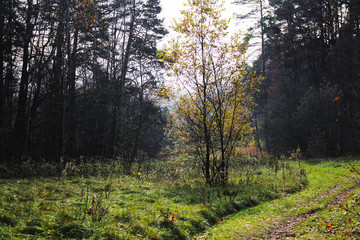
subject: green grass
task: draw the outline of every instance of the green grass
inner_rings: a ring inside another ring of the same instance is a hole
[[[342,190],[351,186],[352,182],[339,175],[350,175],[347,164],[338,160],[330,161],[314,161],[304,165],[307,175],[292,162],[279,162],[268,164],[255,164],[257,160],[247,159],[246,165],[243,160],[235,163],[229,186],[225,189],[206,187],[192,165],[183,165],[179,162],[159,163],[146,167],[139,168],[140,173],[133,177],[114,174],[106,177],[81,177],[37,178],[0,180],[0,239],[174,239],[206,238],[213,239],[243,239],[261,237],[275,227],[277,222],[283,221],[288,217],[301,213],[324,209],[327,203]],[[308,204],[317,196],[336,184],[340,185],[331,195],[313,204]]]
[[[329,208],[327,207],[338,194],[354,185],[350,177],[356,177],[356,174],[349,172],[350,167],[346,159],[341,159],[327,160],[325,159],[317,159],[302,164],[308,173],[309,184],[307,188],[302,191],[277,200],[263,203],[257,206],[240,212],[227,218],[220,224],[209,229],[206,234],[200,236],[197,238],[220,239],[260,239],[275,229],[279,223],[284,222],[291,217],[304,213],[309,213],[316,212],[315,216],[308,219],[299,226],[291,235],[297,236],[293,238],[298,240],[300,235],[303,239],[324,239],[330,237],[337,239],[346,239],[346,237],[340,238],[333,229],[328,231],[327,223],[338,226],[344,227],[344,232],[336,232],[348,236],[350,230],[353,231],[353,226],[347,223],[349,217],[344,214],[344,210],[337,208]],[[339,185],[330,194],[319,199],[318,196],[324,193],[330,188]],[[354,195],[360,190],[357,188]],[[352,221],[351,224],[356,223]],[[314,232],[314,225],[316,229]]]
[[[346,239],[360,239],[360,204],[359,200],[360,192],[360,188],[358,185],[354,190],[349,193],[342,195],[343,201],[341,204],[336,204],[319,210],[315,214],[301,222],[296,227],[292,232],[290,237],[287,239],[339,239],[337,240]],[[347,174],[352,177],[360,178],[359,174],[353,173]],[[347,183],[351,182],[349,179]],[[348,212],[344,209],[350,210]]]
[[[297,168],[287,163],[282,163],[276,166],[276,170],[270,165],[256,163],[255,159],[247,160],[252,163],[245,168],[242,162],[236,162],[243,165],[232,172],[229,186],[225,188],[214,188],[205,186],[200,175],[194,167],[180,161],[164,163],[160,162],[150,167],[143,166],[139,168],[140,173],[135,172],[134,177],[115,174],[105,177],[81,177],[35,178],[4,180],[0,180],[0,239],[153,239],[189,239],[205,231],[210,227],[218,224],[225,217],[263,202],[283,196],[288,193],[300,190],[306,183],[306,179]],[[41,173],[41,168],[36,171]]]

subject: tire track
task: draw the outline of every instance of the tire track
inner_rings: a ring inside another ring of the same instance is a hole
[[[278,227],[261,239],[272,240],[281,239],[285,237],[296,237],[291,232],[295,227],[298,223],[316,214],[320,209],[316,209],[310,212],[301,214],[291,217],[285,221],[279,224]],[[351,187],[343,191],[335,197],[333,201],[326,206],[326,208],[335,206],[339,205],[344,201],[344,197],[349,195],[356,187],[360,186],[360,179],[354,178],[355,184]],[[329,195],[339,188],[338,184],[328,189],[326,192],[325,192],[314,199],[308,204],[314,204],[323,198]]]

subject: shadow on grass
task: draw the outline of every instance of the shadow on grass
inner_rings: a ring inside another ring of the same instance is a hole
[[[178,227],[172,222],[164,222],[160,224],[160,227],[166,230],[165,233],[162,234],[162,239],[169,239],[180,240],[184,240],[188,238],[178,229]]]

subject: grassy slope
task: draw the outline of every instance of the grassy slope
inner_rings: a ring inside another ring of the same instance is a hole
[[[138,239],[142,236],[149,238],[166,238],[166,236],[182,236],[185,230],[194,233],[199,230],[192,226],[182,226],[174,229],[173,224],[166,218],[161,216],[161,211],[165,213],[171,211],[179,217],[185,214],[187,219],[195,225],[200,222],[198,213],[204,206],[177,203],[166,197],[168,192],[159,185],[125,177],[108,179],[94,178],[65,180],[67,179],[44,179],[9,181],[1,181],[0,214],[0,238],[10,238],[31,239],[34,235],[41,239],[80,239],[84,238],[103,239]]]
[[[326,207],[340,193],[354,185],[354,181],[349,177],[357,177],[356,174],[349,172],[350,166],[344,159],[324,160],[319,159],[303,164],[308,173],[309,185],[305,190],[281,199],[263,203],[253,208],[245,210],[227,219],[217,226],[213,227],[207,234],[198,238],[221,239],[257,239],[263,237],[277,227],[279,222],[285,222],[289,217],[304,213],[316,212],[313,216],[303,221],[291,234],[296,239],[302,238],[307,239],[323,239],[327,238],[344,239],[348,236],[350,231],[353,236],[356,229],[356,221],[355,220],[348,224],[349,218],[340,207]],[[322,198],[317,197],[332,188],[335,189]],[[359,189],[355,189],[353,195],[359,194]],[[348,202],[352,201],[351,195],[347,200]],[[339,238],[339,236],[344,236],[344,238]],[[319,201],[312,201],[315,199]]]
[[[204,231],[210,226],[217,224],[222,218],[238,211],[278,197],[283,196],[287,193],[298,191],[304,177],[295,167],[291,167],[288,163],[268,166],[262,165],[255,165],[254,159],[247,159],[253,165],[244,168],[243,162],[239,162],[232,175],[231,183],[227,190],[205,187],[201,176],[187,166],[180,166],[173,162],[158,164],[151,167],[157,171],[150,171],[134,177],[121,176],[114,174],[110,177],[105,178],[99,177],[41,178],[6,180],[0,180],[0,239],[100,239],[186,239]]]
[[[165,182],[151,181],[152,176],[103,178],[53,178],[6,180],[0,180],[0,239],[152,239],[187,239],[208,229],[208,234],[198,234],[197,238],[224,239],[246,239],[260,237],[276,226],[276,222],[284,221],[287,217],[301,213],[321,209],[336,195],[344,189],[352,185],[351,181],[338,174],[350,174],[347,165],[336,161],[330,162],[315,162],[304,165],[309,174],[310,185],[299,193],[243,210],[224,220],[224,216],[228,216],[243,208],[286,195],[286,192],[294,192],[299,185],[290,175],[297,169],[285,167],[275,175],[267,169],[256,170],[250,185],[244,185],[235,200],[238,205],[232,205],[222,197],[217,197],[218,193],[215,189],[204,188],[201,182]],[[336,184],[340,184],[338,188],[329,196],[314,204],[308,205],[311,200]],[[249,177],[243,175],[243,180]]]
[[[335,239],[339,240],[354,239],[360,239],[360,226],[359,217],[354,217],[353,215],[349,214],[338,206],[331,206],[331,207],[322,209],[312,216],[299,223],[292,232],[287,239]],[[354,207],[354,197],[359,196],[360,192],[360,188],[356,188],[350,195],[346,196],[346,198],[342,204],[344,206],[348,205],[350,208]],[[359,210],[359,204],[355,207]]]

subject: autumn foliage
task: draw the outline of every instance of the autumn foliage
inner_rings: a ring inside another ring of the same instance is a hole
[[[167,70],[178,90],[179,96],[173,108],[172,115],[172,133],[176,140],[186,144],[189,150],[194,153],[202,165],[205,178],[208,184],[224,184],[227,180],[229,162],[232,156],[235,144],[251,131],[250,125],[251,107],[253,105],[252,94],[255,90],[255,86],[261,79],[248,72],[244,57],[248,44],[247,39],[243,40],[240,34],[229,35],[227,31],[229,21],[221,18],[222,6],[217,0],[196,0],[187,2],[186,9],[182,11],[182,18],[174,22],[173,29],[178,35],[170,41],[158,54],[166,64]]]

